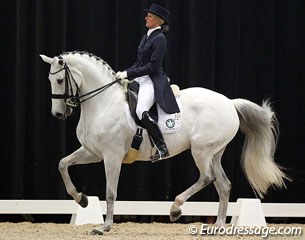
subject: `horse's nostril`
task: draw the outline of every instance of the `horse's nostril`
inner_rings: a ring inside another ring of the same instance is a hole
[[[55,114],[56,117],[61,119],[62,117],[63,119],[63,114],[58,112]]]

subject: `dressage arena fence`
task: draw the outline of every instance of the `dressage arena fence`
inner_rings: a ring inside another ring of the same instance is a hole
[[[89,203],[87,208],[82,208],[73,200],[0,200],[0,214],[72,214],[70,223],[75,225],[88,224],[100,224],[104,222],[103,217],[106,213],[106,201],[99,201],[98,197],[90,196],[88,198]],[[234,202],[229,202],[227,216],[232,216],[231,223],[237,226],[266,226],[265,217],[305,217],[305,204],[299,203],[263,203],[258,199],[252,199],[242,198]],[[114,215],[169,215],[169,211],[173,202],[137,201],[115,201]],[[219,202],[187,202],[181,207],[183,216],[217,216]]]

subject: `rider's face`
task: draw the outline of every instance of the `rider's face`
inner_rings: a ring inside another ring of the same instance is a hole
[[[155,15],[151,13],[147,13],[146,17],[145,18],[146,23],[146,27],[150,29],[157,27],[161,25],[162,19]]]

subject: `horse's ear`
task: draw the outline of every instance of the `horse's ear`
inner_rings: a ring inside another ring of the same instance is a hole
[[[53,60],[53,58],[48,57],[42,54],[40,54],[40,56],[44,62],[51,64],[52,64]]]

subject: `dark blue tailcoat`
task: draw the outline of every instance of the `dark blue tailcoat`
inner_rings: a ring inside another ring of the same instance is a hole
[[[173,93],[162,66],[163,59],[165,56],[167,49],[167,44],[165,36],[160,28],[151,33],[149,37],[143,36],[143,37],[138,47],[138,53],[137,60],[132,67],[128,68],[127,71],[128,78],[134,78],[139,77],[145,75],[149,75],[152,80],[154,84],[155,98],[156,101],[166,113],[170,114],[173,113],[180,112],[180,111]]]

